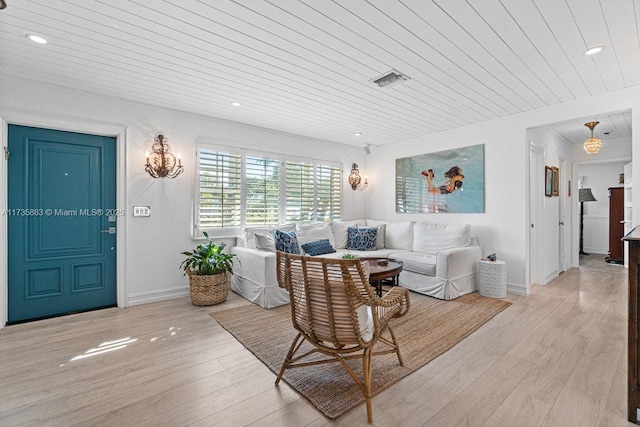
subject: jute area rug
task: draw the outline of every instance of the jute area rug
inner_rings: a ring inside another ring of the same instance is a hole
[[[396,334],[405,366],[400,366],[394,353],[373,357],[372,389],[375,395],[428,363],[454,346],[512,303],[485,297],[474,292],[451,301],[444,301],[411,292],[411,305],[409,313],[403,318],[391,320],[390,324]],[[251,304],[231,309],[210,313],[212,317],[270,369],[277,374],[281,367],[289,347],[297,332],[292,325],[289,304],[270,310]],[[365,401],[364,397],[344,368],[338,363],[290,369],[285,372],[283,379],[307,399],[328,418],[334,419]],[[348,362],[362,378],[361,359]],[[304,348],[312,348],[305,341]],[[380,348],[386,347],[380,343]]]

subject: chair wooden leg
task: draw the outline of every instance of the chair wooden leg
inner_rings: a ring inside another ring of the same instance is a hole
[[[391,327],[387,326],[392,338],[392,341],[395,347],[395,351],[397,355],[399,361],[399,365],[404,366],[404,364],[401,356],[400,349],[398,344],[394,333]]]
[[[299,332],[293,341],[287,354],[284,361],[280,371],[275,382],[275,385],[278,385],[283,375],[285,370],[290,366],[291,360],[293,358],[293,354],[295,353],[298,342],[302,336]]]
[[[363,354],[363,364],[364,394],[366,403],[367,417],[368,423],[371,424],[373,420],[372,414],[371,395],[371,390],[372,356],[372,348],[366,348]]]

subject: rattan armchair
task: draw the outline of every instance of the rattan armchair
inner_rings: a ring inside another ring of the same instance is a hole
[[[277,283],[289,292],[293,326],[298,332],[291,345],[275,383],[279,383],[286,369],[335,362],[340,362],[361,389],[365,398],[368,422],[372,423],[371,390],[372,356],[381,354],[396,353],[399,363],[403,365],[399,347],[392,329],[388,324],[390,319],[400,317],[407,313],[410,303],[408,289],[395,287],[380,299],[369,284],[365,266],[357,259],[328,259],[288,254],[277,252]],[[345,360],[362,358],[363,368],[363,379],[358,376]],[[329,357],[321,360],[301,361],[307,357],[319,353]],[[305,340],[314,348],[296,356]],[[385,345],[376,347],[376,352],[372,349],[378,342]],[[387,329],[390,337],[382,337]]]

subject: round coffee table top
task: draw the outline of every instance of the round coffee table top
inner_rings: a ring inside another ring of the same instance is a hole
[[[365,258],[360,258],[361,261],[369,261],[370,269],[370,281],[376,281],[394,277],[402,271],[403,265],[401,261],[392,259],[373,257]],[[386,260],[387,264],[382,266],[379,261],[385,262]]]

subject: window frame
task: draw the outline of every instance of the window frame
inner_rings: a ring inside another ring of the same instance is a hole
[[[297,155],[293,155],[248,148],[244,148],[219,142],[196,141],[194,161],[194,200],[192,205],[193,209],[193,236],[196,240],[201,237],[204,230],[212,237],[223,238],[231,238],[238,237],[246,227],[260,227],[260,225],[247,225],[246,220],[247,196],[247,174],[246,160],[247,156],[279,160],[279,208],[278,223],[291,222],[301,223],[309,221],[287,221],[286,184],[286,162],[306,162],[312,164],[313,172],[313,185],[314,217],[311,221],[317,221],[318,215],[318,166],[333,168],[334,167],[340,170],[339,188],[340,196],[339,210],[340,220],[342,216],[344,197],[344,163],[339,161],[323,159],[316,159]],[[222,152],[241,156],[241,174],[240,227],[224,228],[200,228],[200,154],[201,150]]]

